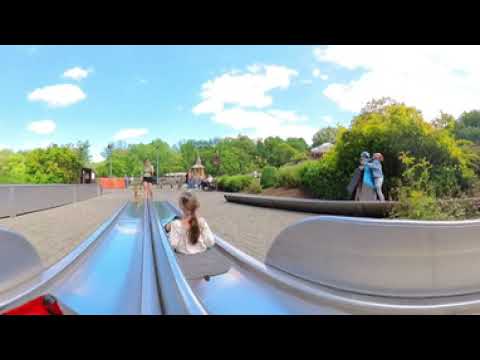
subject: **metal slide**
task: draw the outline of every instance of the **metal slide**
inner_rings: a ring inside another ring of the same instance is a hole
[[[71,253],[49,269],[26,280],[7,290],[0,293],[0,312],[13,308],[44,294],[50,294],[57,298],[63,310],[69,314],[162,314],[158,292],[156,270],[153,259],[150,230],[147,207],[128,203]]]
[[[207,258],[191,254],[187,261],[172,250],[163,227],[165,223],[182,213],[170,202],[147,202],[143,205],[128,203],[71,253],[49,269],[39,273],[39,259],[28,241],[20,236],[0,229],[0,253],[4,259],[0,263],[0,313],[15,308],[42,295],[54,295],[66,314],[163,314],[186,315],[223,314],[469,314],[480,313],[480,268],[475,266],[480,260],[480,246],[476,235],[480,229],[480,221],[448,222],[419,222],[321,216],[309,218],[284,229],[275,240],[268,252],[265,263],[261,263],[217,237],[213,254],[223,257],[220,265],[208,264],[216,255],[196,268],[195,261]],[[202,273],[195,278],[195,271]],[[229,266],[222,271],[225,262]]]
[[[480,256],[480,244],[475,239],[480,227],[480,222],[438,222],[434,223],[320,216],[310,218],[286,228],[275,240],[264,264],[245,254],[217,237],[217,248],[231,263],[230,270],[226,274],[187,281],[195,296],[209,314],[471,314],[480,313],[480,275],[472,262]],[[181,217],[181,212],[170,202],[155,203],[157,228],[162,229],[162,218],[171,218],[173,213]],[[169,241],[161,229],[163,242]]]

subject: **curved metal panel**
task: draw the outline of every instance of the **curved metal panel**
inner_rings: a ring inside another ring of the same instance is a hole
[[[226,201],[257,206],[305,212],[327,214],[353,216],[378,217],[385,217],[395,203],[393,202],[363,201],[336,201],[292,198],[282,197],[259,196],[242,194],[224,194]]]
[[[35,276],[31,279],[8,290],[0,293],[0,311],[14,307],[38,296],[47,289],[64,280],[66,273],[84,258],[86,253],[94,247],[99,239],[113,227],[121,213],[125,210],[126,205],[124,205],[106,222],[100,226],[97,230],[65,257],[51,267]]]
[[[303,313],[318,313],[325,314],[338,313],[365,314],[465,314],[480,313],[480,293],[464,295],[429,297],[390,297],[361,293],[318,284],[303,279],[273,266],[266,265],[237,249],[220,238],[216,236],[216,242],[219,247],[235,264],[228,274],[215,277],[209,281],[199,280],[191,281],[190,285],[209,313],[251,314],[256,313]],[[166,203],[170,209],[178,214],[181,212],[170,203]],[[235,293],[242,293],[241,300],[236,301]],[[450,226],[451,222],[437,224]],[[163,211],[167,214],[168,210],[162,207]],[[379,220],[372,220],[360,219],[373,222]],[[477,222],[461,222],[465,224]]]
[[[0,292],[1,292],[34,276],[42,270],[42,263],[40,258],[34,247],[22,235],[2,229],[0,229]]]
[[[384,220],[321,216],[304,220],[290,226],[281,232],[273,243],[266,256],[266,264],[282,270],[306,280],[340,289],[367,294],[402,297],[426,297],[470,294],[480,291],[480,243],[478,236],[480,229],[480,221],[442,222],[429,222],[398,220]]]

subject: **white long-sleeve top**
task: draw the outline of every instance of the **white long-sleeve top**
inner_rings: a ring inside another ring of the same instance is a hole
[[[198,218],[198,222],[200,227],[200,235],[197,244],[191,244],[188,237],[188,230],[182,226],[181,220],[176,220],[171,223],[171,227],[169,235],[170,245],[177,251],[184,254],[194,254],[202,252],[213,246],[215,242],[214,236],[207,223],[204,218]]]

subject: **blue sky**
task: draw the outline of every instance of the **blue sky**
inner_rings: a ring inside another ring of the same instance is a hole
[[[314,46],[31,46],[0,46],[0,64],[2,71],[0,91],[0,146],[17,150],[43,146],[53,142],[61,144],[89,140],[95,160],[109,142],[120,139],[130,143],[147,142],[159,137],[172,145],[185,138],[208,139],[215,137],[234,136],[240,133],[255,137],[264,137],[268,135],[301,136],[310,141],[315,131],[322,127],[339,123],[347,125],[365,102],[372,97],[390,96],[418,107],[430,118],[441,110],[457,115],[462,111],[477,107],[479,95],[478,46],[459,47],[454,50],[448,47]]]

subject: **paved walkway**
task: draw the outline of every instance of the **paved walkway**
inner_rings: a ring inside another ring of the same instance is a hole
[[[200,202],[201,206],[198,213],[205,218],[211,227],[213,232],[234,246],[259,260],[263,261],[268,250],[272,242],[279,233],[287,226],[308,217],[319,215],[282,210],[270,209],[227,202],[221,192],[205,192],[199,191],[194,193],[196,193]],[[160,191],[155,191],[155,200],[168,200],[173,201],[178,207],[178,200],[180,192],[165,189]]]
[[[111,217],[132,195],[130,191],[122,191],[113,193],[108,193],[96,198],[68,205],[15,217],[0,220],[0,227],[22,234],[33,244],[40,256],[45,267],[51,266],[70,252],[98,228],[103,223]]]
[[[39,253],[45,267],[51,266],[65,256],[97,229],[100,225],[110,218],[126,201],[133,199],[133,191],[116,191],[96,198],[56,208],[7,219],[0,219],[0,227],[20,233],[30,241]],[[272,241],[282,229],[289,225],[314,214],[309,214],[262,208],[226,202],[221,192],[196,192],[201,204],[199,213],[206,218],[212,229],[217,235],[246,253],[262,261]],[[170,200],[177,204],[180,192],[165,189],[155,191],[155,200]]]

